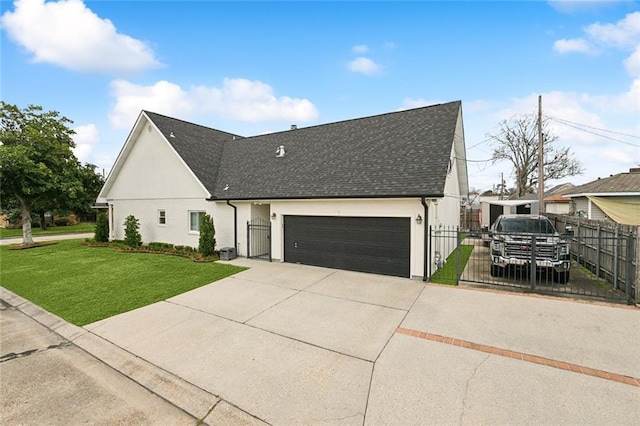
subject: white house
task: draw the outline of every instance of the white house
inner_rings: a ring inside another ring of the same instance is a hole
[[[308,264],[400,276],[425,278],[430,275],[427,253],[429,227],[454,226],[459,224],[460,195],[469,193],[461,101],[314,126],[246,138],[146,111],[141,112],[96,201],[109,209],[111,239],[124,239],[124,217],[134,214],[140,221],[144,243],[156,241],[197,247],[201,214],[205,211],[214,218],[217,248],[235,247],[239,255],[252,257],[263,254],[255,251],[269,251],[272,260]],[[270,236],[262,239],[267,247],[255,248],[260,242],[247,225],[259,222],[270,227]]]

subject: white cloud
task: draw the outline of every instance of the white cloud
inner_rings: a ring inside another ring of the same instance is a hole
[[[635,160],[632,156],[631,152],[627,152],[626,150],[620,149],[608,149],[601,152],[601,156],[616,163],[619,163],[626,166],[631,166]]]
[[[634,114],[636,118],[636,122],[639,129],[640,129],[640,123],[637,119],[640,114],[640,78],[633,80],[628,91],[619,94],[599,95],[591,96],[585,95],[585,100],[595,108],[599,108],[612,113],[621,114]]]
[[[625,68],[630,75],[634,77],[640,77],[640,12],[634,12],[628,14],[622,19],[612,24],[607,24],[595,23],[588,26],[583,30],[588,38],[563,39],[557,40],[554,44],[554,50],[563,53],[577,52],[584,53],[591,53],[595,54],[608,49],[615,48],[632,52],[628,58],[624,61]]]
[[[178,85],[167,81],[160,81],[150,86],[139,85],[123,80],[117,80],[111,83],[116,102],[108,117],[115,128],[128,128],[132,126],[141,109],[183,118],[195,115],[212,114],[222,118],[252,122],[288,120],[298,122],[310,121],[318,118],[318,111],[310,100],[284,96],[276,97],[271,86],[259,81],[225,78],[221,87],[194,86],[185,90]]]
[[[563,13],[592,12],[620,3],[631,2],[628,0],[552,0],[547,2],[556,10]]]
[[[624,65],[627,71],[630,75],[640,79],[640,45],[635,48],[633,53],[626,59],[624,61]]]
[[[629,14],[614,24],[605,24],[595,23],[588,26],[585,31],[589,36],[603,44],[615,46],[621,48],[635,48],[640,42],[640,12],[634,12]]]
[[[403,110],[417,108],[425,106],[434,105],[442,102],[439,101],[432,101],[426,100],[422,98],[415,99],[411,98],[405,98],[402,103],[402,107],[397,110]]]
[[[348,65],[348,69],[354,72],[358,72],[367,75],[373,75],[379,73],[381,70],[381,66],[377,64],[372,60],[368,58],[364,57],[358,57],[351,61]]]
[[[353,52],[358,53],[365,53],[369,51],[369,48],[365,45],[356,45],[351,48],[352,53]]]
[[[579,38],[577,39],[563,39],[557,40],[554,44],[554,50],[562,54],[567,53],[575,52],[584,53],[594,53],[593,47],[584,39]]]
[[[15,10],[6,12],[0,19],[1,24],[11,39],[31,53],[34,62],[43,63],[51,63],[74,71],[91,72],[135,72],[150,68],[161,66],[150,47],[144,42],[118,32],[111,20],[101,18],[94,13],[80,0],[62,0],[55,2],[44,2],[44,0],[15,0]]]
[[[95,124],[90,124],[86,125],[78,126],[73,129],[76,133],[72,136],[76,146],[73,151],[77,158],[83,163],[91,162],[92,158],[92,152],[95,146],[99,143],[100,139],[98,130]]]
[[[397,45],[393,42],[388,41],[383,44],[383,48],[388,49],[394,49],[396,46]]]

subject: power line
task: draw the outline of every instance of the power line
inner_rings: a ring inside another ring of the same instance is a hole
[[[636,147],[640,147],[640,145],[636,144],[635,144],[608,136],[604,135],[570,124],[558,120],[551,117],[548,117],[559,123],[585,132],[620,143]]]
[[[459,160],[463,160],[469,162],[474,162],[479,163],[493,161],[495,160],[492,158],[485,160],[472,160],[460,157],[454,157]]]
[[[569,120],[554,117],[546,115],[545,115],[547,118],[561,122],[564,122],[573,124],[592,129],[606,132],[621,135],[640,139],[640,136],[610,130],[591,126],[584,124],[573,122]]]

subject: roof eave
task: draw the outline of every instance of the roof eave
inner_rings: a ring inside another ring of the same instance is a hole
[[[444,194],[421,194],[399,195],[398,194],[392,195],[376,195],[369,194],[365,195],[338,195],[330,196],[332,195],[310,196],[288,196],[266,197],[217,197],[213,196],[206,199],[208,201],[243,201],[266,200],[310,200],[333,199],[388,199],[425,198],[444,198]]]

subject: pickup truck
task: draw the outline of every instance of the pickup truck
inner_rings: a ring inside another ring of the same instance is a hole
[[[537,269],[545,269],[553,274],[554,281],[564,284],[568,282],[570,275],[570,258],[569,249],[565,238],[572,235],[572,231],[570,227],[565,230],[565,234],[560,235],[546,216],[521,214],[519,215],[501,215],[494,223],[490,231],[491,276],[503,276],[506,268],[530,268],[532,260],[532,243],[535,238],[535,264]]]

